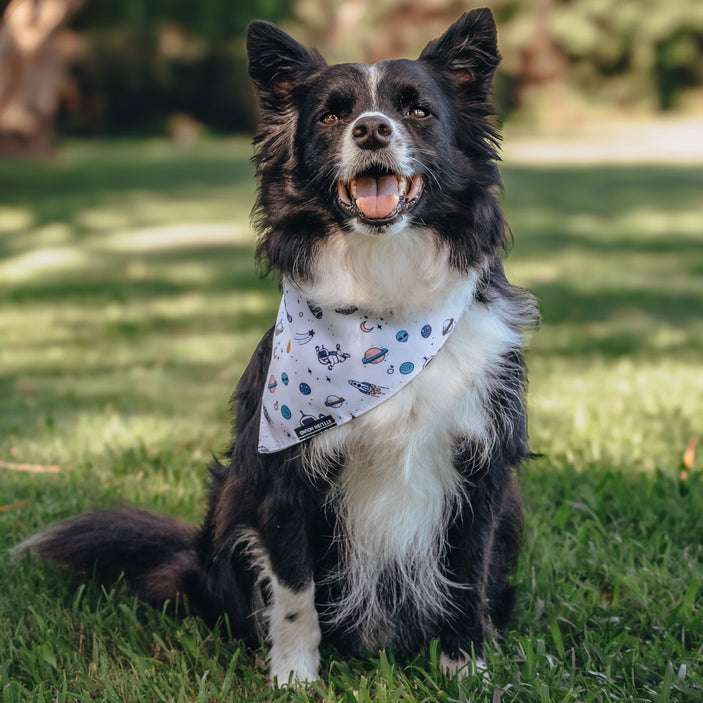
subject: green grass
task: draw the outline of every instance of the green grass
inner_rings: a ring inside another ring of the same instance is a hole
[[[525,546],[516,575],[520,606],[502,644],[488,652],[490,679],[457,683],[438,674],[436,650],[408,662],[386,655],[346,662],[331,651],[323,652],[322,683],[308,690],[271,692],[259,671],[263,651],[250,652],[191,618],[176,620],[129,599],[121,587],[105,590],[50,565],[28,561],[12,566],[5,549],[46,525],[98,505],[130,502],[197,520],[201,517],[206,463],[228,445],[228,397],[256,342],[275,315],[278,295],[275,281],[256,279],[248,215],[254,192],[246,140],[214,140],[183,151],[165,142],[68,143],[53,164],[1,163],[0,176],[0,462],[59,465],[59,473],[0,472],[0,612],[0,701],[214,701],[218,700],[431,701],[699,701],[703,699],[703,462],[698,457],[685,481],[680,472],[688,437],[703,435],[703,166],[504,167],[505,206],[516,240],[507,264],[510,279],[533,290],[540,298],[545,323],[530,345],[530,419],[533,450],[543,456],[531,462],[522,479],[527,515]]]

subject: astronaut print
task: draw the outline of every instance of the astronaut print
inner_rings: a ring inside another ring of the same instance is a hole
[[[354,306],[326,308],[306,299],[290,283],[283,283],[283,294],[274,331],[271,361],[263,394],[258,449],[260,453],[276,452],[308,439],[323,431],[349,421],[376,406],[397,392],[423,370],[446,341],[462,313],[465,302],[464,290],[445,302],[440,308],[428,309],[416,318],[396,319],[392,312],[382,317],[375,317]]]

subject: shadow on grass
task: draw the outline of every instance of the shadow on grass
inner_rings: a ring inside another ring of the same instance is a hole
[[[696,165],[614,165],[538,167],[534,168],[503,165],[501,169],[505,187],[505,202],[510,210],[542,210],[566,217],[582,213],[609,219],[631,211],[678,213],[687,211],[700,200],[700,194],[703,189],[703,167]]]
[[[540,298],[545,334],[537,337],[536,346],[542,355],[556,354],[574,358],[600,356],[607,358],[695,352],[703,343],[703,205],[699,195],[703,190],[703,166],[599,166],[564,168],[504,168],[506,214],[515,234],[515,246],[507,262],[519,279],[524,270],[525,284]],[[568,328],[568,334],[550,335],[561,328]]]
[[[703,238],[694,238],[703,187],[703,167],[596,167],[582,168],[503,168],[508,216],[517,240],[509,262],[517,272],[544,265],[551,271],[546,279],[525,274],[526,284],[539,297],[545,325],[535,342],[536,353],[546,358],[553,354],[571,359],[639,355],[695,353],[703,341],[703,292],[698,275],[703,269]],[[5,375],[3,414],[24,406],[23,418],[33,409],[73,415],[93,411],[111,401],[128,408],[130,394],[149,393],[112,380],[109,392],[99,392],[86,382],[95,377],[118,376],[139,368],[155,369],[174,386],[189,385],[193,392],[215,369],[194,356],[188,362],[170,352],[183,340],[243,334],[257,337],[273,322],[278,288],[271,278],[263,282],[256,276],[253,245],[199,244],[196,233],[186,248],[170,248],[167,237],[159,250],[112,251],[100,248],[101,231],[76,232],[74,246],[99,253],[96,264],[79,262],[74,268],[33,275],[11,283],[0,281],[0,295],[20,319],[14,326],[0,327],[11,342],[7,351],[13,370]],[[94,153],[82,146],[68,150],[63,160],[53,165],[19,164],[10,177],[9,165],[0,165],[0,225],[3,206],[26,208],[33,215],[32,229],[59,221],[73,223],[85,208],[120,205],[128,194],[136,191],[177,207],[185,195],[198,204],[199,211],[227,212],[232,197],[237,203],[228,217],[245,225],[254,192],[247,140],[236,140],[224,144],[210,143],[190,153],[174,150],[164,143],[144,147],[139,143],[101,145]],[[37,369],[21,360],[23,354],[35,353],[45,344],[59,354],[55,363],[48,356]],[[159,414],[159,401],[173,413],[174,391],[139,404],[145,412]],[[69,394],[58,383],[68,374],[91,389]],[[100,313],[114,303],[129,309],[116,320]],[[180,302],[191,295],[203,299],[190,310]],[[238,353],[236,367],[242,367],[254,345]],[[15,254],[27,233],[15,232],[12,246]],[[29,399],[25,390],[27,376],[37,377]],[[246,296],[258,302],[251,308],[237,304]],[[91,348],[100,352],[99,361],[82,353]],[[164,228],[174,223],[169,213],[162,214]],[[656,275],[660,263],[667,261],[666,274]],[[22,335],[35,318],[32,334]],[[9,234],[0,235],[0,251]],[[638,234],[638,223],[646,225],[644,234]],[[660,330],[672,337],[661,342]]]
[[[31,278],[8,285],[0,283],[0,291],[8,302],[22,303],[69,302],[82,302],[86,304],[148,300],[166,297],[174,297],[190,293],[243,293],[247,292],[267,294],[278,287],[271,277],[263,282],[257,272],[253,247],[223,246],[193,247],[186,250],[131,253],[104,253],[96,268]],[[178,280],[176,267],[183,264],[197,265],[204,274],[199,281]],[[129,274],[128,265],[136,260],[149,267],[146,273],[137,278]]]

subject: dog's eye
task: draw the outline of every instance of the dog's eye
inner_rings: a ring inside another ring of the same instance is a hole
[[[329,125],[338,122],[340,118],[337,114],[329,112],[331,113],[326,113],[321,117],[320,121],[325,124]]]
[[[420,119],[425,118],[429,115],[429,112],[423,108],[417,106],[410,109],[406,112],[406,115],[411,117]]]

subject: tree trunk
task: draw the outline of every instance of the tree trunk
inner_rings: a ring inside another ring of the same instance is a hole
[[[0,156],[44,155],[50,151],[55,115],[57,110],[62,77],[67,63],[74,58],[80,42],[73,33],[59,30],[64,23],[86,0],[11,0],[3,14],[0,26]]]

